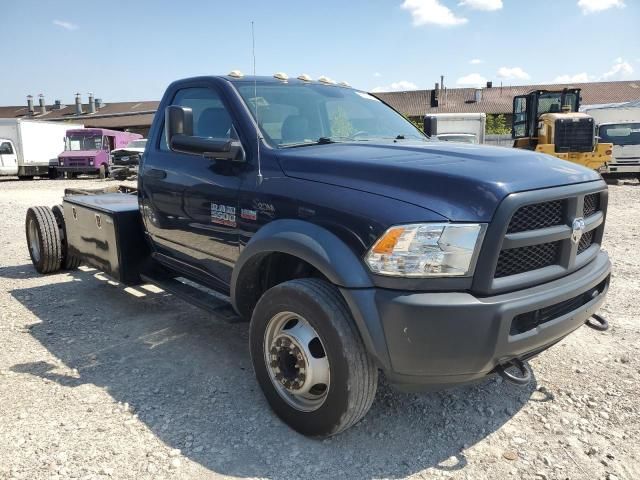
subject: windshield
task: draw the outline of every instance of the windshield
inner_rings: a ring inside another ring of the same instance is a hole
[[[561,113],[563,105],[568,107],[570,112],[578,112],[578,96],[574,93],[566,93],[563,104],[562,99],[563,92],[550,92],[546,93],[540,94],[538,102],[538,115],[546,113]]]
[[[103,141],[103,136],[70,135],[65,138],[65,150],[70,151],[81,151],[98,150],[102,149]]]
[[[620,124],[600,125],[599,130],[600,142],[607,143],[612,143],[615,145],[640,145],[640,123],[624,123]]]
[[[146,142],[147,140],[145,139],[143,140],[138,140],[132,141],[127,144],[126,148],[145,148]]]
[[[367,141],[375,139],[399,140],[406,139],[428,141],[426,137],[406,119],[373,96],[353,89],[314,84],[263,84],[257,84],[257,98],[254,92],[254,84],[243,84],[238,87],[239,92],[254,116],[257,103],[259,125],[268,143],[273,146],[282,148],[321,143],[330,143],[342,141]]]

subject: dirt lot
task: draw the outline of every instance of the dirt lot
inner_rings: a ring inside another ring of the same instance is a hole
[[[531,362],[536,377],[532,385],[523,389],[493,378],[477,386],[441,393],[407,395],[394,392],[383,383],[371,412],[360,424],[343,434],[325,441],[312,441],[292,432],[271,413],[253,377],[248,350],[248,325],[216,318],[154,288],[123,289],[90,269],[41,277],[31,266],[24,237],[24,215],[29,205],[58,203],[64,187],[101,183],[94,180],[24,182],[0,180],[0,312],[0,478],[48,479],[61,478],[217,478],[226,477],[311,478],[600,479],[640,479],[640,222],[640,186],[635,181],[610,187],[610,205],[605,245],[615,265],[609,298],[602,310],[613,326],[604,334],[584,327]]]

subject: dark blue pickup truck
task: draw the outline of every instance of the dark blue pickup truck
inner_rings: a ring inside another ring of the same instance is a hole
[[[318,437],[336,434],[363,418],[374,398],[379,370],[393,384],[404,390],[437,389],[477,381],[499,372],[516,382],[526,382],[531,372],[525,362],[584,324],[602,304],[610,281],[610,261],[601,247],[607,204],[607,186],[596,172],[553,157],[527,151],[431,141],[393,109],[369,94],[326,80],[250,77],[234,72],[227,76],[191,78],[175,82],[167,89],[151,129],[135,191],[83,195],[82,191],[66,192],[62,206],[30,208],[26,220],[28,245],[35,268],[42,273],[75,268],[82,262],[100,269],[124,284],[154,283],[207,309],[222,308],[220,293],[226,297],[239,317],[250,320],[250,349],[256,377],[274,411],[294,429]]]

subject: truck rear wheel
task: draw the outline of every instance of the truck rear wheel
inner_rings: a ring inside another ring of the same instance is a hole
[[[270,289],[262,296],[254,310],[250,326],[250,343],[252,360],[257,379],[271,407],[280,418],[299,433],[315,437],[325,437],[336,434],[352,426],[366,414],[374,399],[377,386],[377,369],[367,352],[346,304],[336,287],[320,279],[296,279],[278,285]]]
[[[28,209],[25,222],[27,242],[31,259],[34,266],[39,273],[50,273],[58,271],[61,267],[62,255],[62,247],[59,229],[53,212],[49,207],[32,207]]]
[[[80,266],[81,262],[79,258],[70,254],[68,248],[66,226],[63,207],[62,205],[54,205],[52,209],[58,228],[60,234],[61,244],[61,253],[62,257],[61,262],[61,267],[65,270],[75,270]]]

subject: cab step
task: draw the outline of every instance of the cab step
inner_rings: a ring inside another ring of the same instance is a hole
[[[235,312],[228,298],[208,288],[195,283],[181,277],[173,278],[168,278],[160,276],[154,276],[147,274],[141,274],[141,277],[144,282],[152,284],[181,299],[213,314],[217,317],[224,320],[229,323],[238,323],[242,321],[241,317]]]

